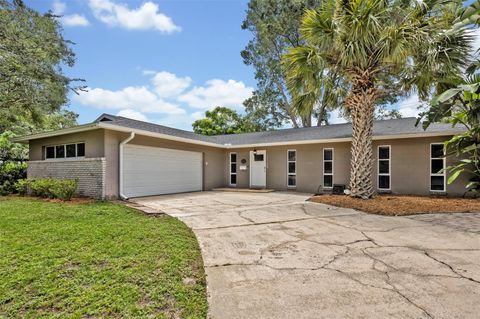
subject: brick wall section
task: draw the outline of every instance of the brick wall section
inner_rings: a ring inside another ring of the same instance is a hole
[[[105,173],[106,165],[105,158],[91,158],[81,159],[46,161],[29,161],[27,173],[28,178],[45,178],[68,179],[78,179],[78,187],[76,193],[77,195],[91,197],[101,199],[105,198]]]

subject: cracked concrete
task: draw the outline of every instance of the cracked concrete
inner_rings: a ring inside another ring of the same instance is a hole
[[[365,214],[354,210],[307,202],[308,195],[287,192],[255,193],[204,192],[134,199],[139,203],[179,218],[194,230],[202,249],[208,285],[209,314],[211,318],[458,318],[477,318],[480,311],[480,214],[461,215],[430,215],[410,217],[389,217]]]

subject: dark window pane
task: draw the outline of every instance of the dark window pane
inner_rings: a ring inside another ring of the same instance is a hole
[[[293,162],[289,162],[288,165],[288,173],[296,173],[296,163]]]
[[[236,185],[236,176],[237,178],[236,174],[232,174],[231,176],[230,174],[230,184],[234,185],[235,183]]]
[[[236,171],[237,168],[237,165],[235,164],[231,164],[231,171],[232,173],[236,173],[237,169]]]
[[[288,186],[296,186],[296,176],[294,175],[288,175]]]
[[[444,153],[444,148],[443,144],[434,144],[432,145],[431,146],[431,157],[434,158],[439,158],[443,157]]]
[[[390,176],[379,176],[379,183],[378,188],[381,189],[389,189],[390,187]]]
[[[333,165],[333,163],[331,162],[324,162],[324,173],[332,173]]]
[[[56,156],[54,157],[59,158],[64,158],[65,156],[65,152],[64,145],[60,145],[62,146],[58,146],[54,147],[56,148]]]
[[[379,150],[379,159],[389,159],[390,157],[390,149],[387,147],[380,147]]]
[[[389,174],[389,161],[387,160],[380,160],[379,163],[379,173],[384,174]]]
[[[443,159],[435,159],[431,160],[431,172],[432,174],[443,173],[441,172],[444,167],[443,166]]]
[[[324,160],[332,160],[333,156],[333,151],[331,150],[324,150]]]
[[[444,189],[444,177],[442,176],[431,176],[431,190],[438,190],[443,191]]]
[[[85,156],[85,143],[81,143],[77,144],[77,157],[81,157]]]
[[[264,154],[254,154],[254,161],[264,161]]]
[[[230,154],[230,158],[231,162],[236,162],[236,159],[237,155],[235,154]]]
[[[46,147],[46,157],[47,159],[51,159],[55,157],[55,148],[52,146],[48,147]]]
[[[76,155],[76,145],[74,144],[68,144],[70,145],[66,145],[66,157],[75,157]]]
[[[288,154],[288,160],[291,161],[296,161],[296,152],[294,151],[289,151]]]
[[[332,187],[333,185],[333,176],[331,175],[324,175],[324,187]]]

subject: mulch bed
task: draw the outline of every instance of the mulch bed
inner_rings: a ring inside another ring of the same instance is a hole
[[[345,195],[322,195],[318,196],[313,196],[309,201],[341,207],[350,208],[370,213],[395,216],[431,213],[461,213],[480,212],[480,199],[471,199],[427,196],[383,195],[377,195],[374,199],[365,200],[357,198],[353,198]]]

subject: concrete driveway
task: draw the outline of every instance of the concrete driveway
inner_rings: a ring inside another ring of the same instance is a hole
[[[138,203],[161,210],[180,219],[193,229],[200,243],[207,275],[210,318],[241,318],[480,318],[480,214],[430,215],[411,217],[386,217],[361,213],[353,210],[306,202],[308,196],[295,193],[254,193],[205,192],[135,199]]]

